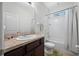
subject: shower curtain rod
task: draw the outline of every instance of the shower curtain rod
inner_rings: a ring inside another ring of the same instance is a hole
[[[47,16],[51,14],[53,14],[59,12],[70,9],[77,7],[78,7],[76,4],[75,6],[68,8],[61,10],[51,13],[50,13],[44,16]]]

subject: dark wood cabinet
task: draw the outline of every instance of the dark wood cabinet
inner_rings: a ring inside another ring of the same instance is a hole
[[[39,48],[38,46],[36,50],[35,48],[35,54],[33,55],[38,56],[44,56],[44,50],[43,49],[44,45],[40,45]]]
[[[33,50],[34,49],[40,45],[41,45],[40,42],[42,40],[37,40],[33,42],[26,45],[26,50],[29,51]]]
[[[36,52],[32,51],[30,51],[26,53],[25,56],[35,56],[34,53]]]
[[[40,38],[42,39],[39,39],[35,41],[20,47],[5,53],[4,56],[44,56],[44,38]]]
[[[25,55],[25,49],[24,51],[25,47],[23,46],[20,47],[15,49],[8,52],[3,55],[8,56],[21,56]]]

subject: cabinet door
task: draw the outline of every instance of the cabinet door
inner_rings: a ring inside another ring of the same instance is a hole
[[[34,56],[34,51],[30,51],[28,52],[26,52],[28,53],[24,55],[26,56]]]
[[[26,50],[29,51],[36,49],[36,46],[37,48],[40,44],[40,40],[37,40],[27,45],[26,46]]]
[[[6,56],[21,56],[25,55],[25,47],[23,46],[21,47],[20,47],[11,51],[4,54]]]
[[[35,49],[35,51],[34,55],[37,56],[44,56],[44,45],[42,43],[40,46]]]

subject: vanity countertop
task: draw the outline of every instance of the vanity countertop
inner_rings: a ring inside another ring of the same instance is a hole
[[[18,40],[14,38],[12,39],[5,39],[5,41],[4,44],[5,42],[4,47],[5,47],[4,50],[5,48],[4,52],[7,52],[17,48],[26,44],[30,43],[43,37],[45,36],[41,34],[35,34],[36,36],[36,37],[32,39],[34,40],[28,40],[30,41],[24,40]]]

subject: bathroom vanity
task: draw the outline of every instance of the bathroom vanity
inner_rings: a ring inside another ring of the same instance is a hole
[[[44,56],[44,36],[40,35],[38,35],[34,38],[32,39],[34,40],[28,40],[30,41],[24,40],[17,40],[14,38],[15,39],[10,39],[5,41],[5,46],[4,55],[7,56]]]

